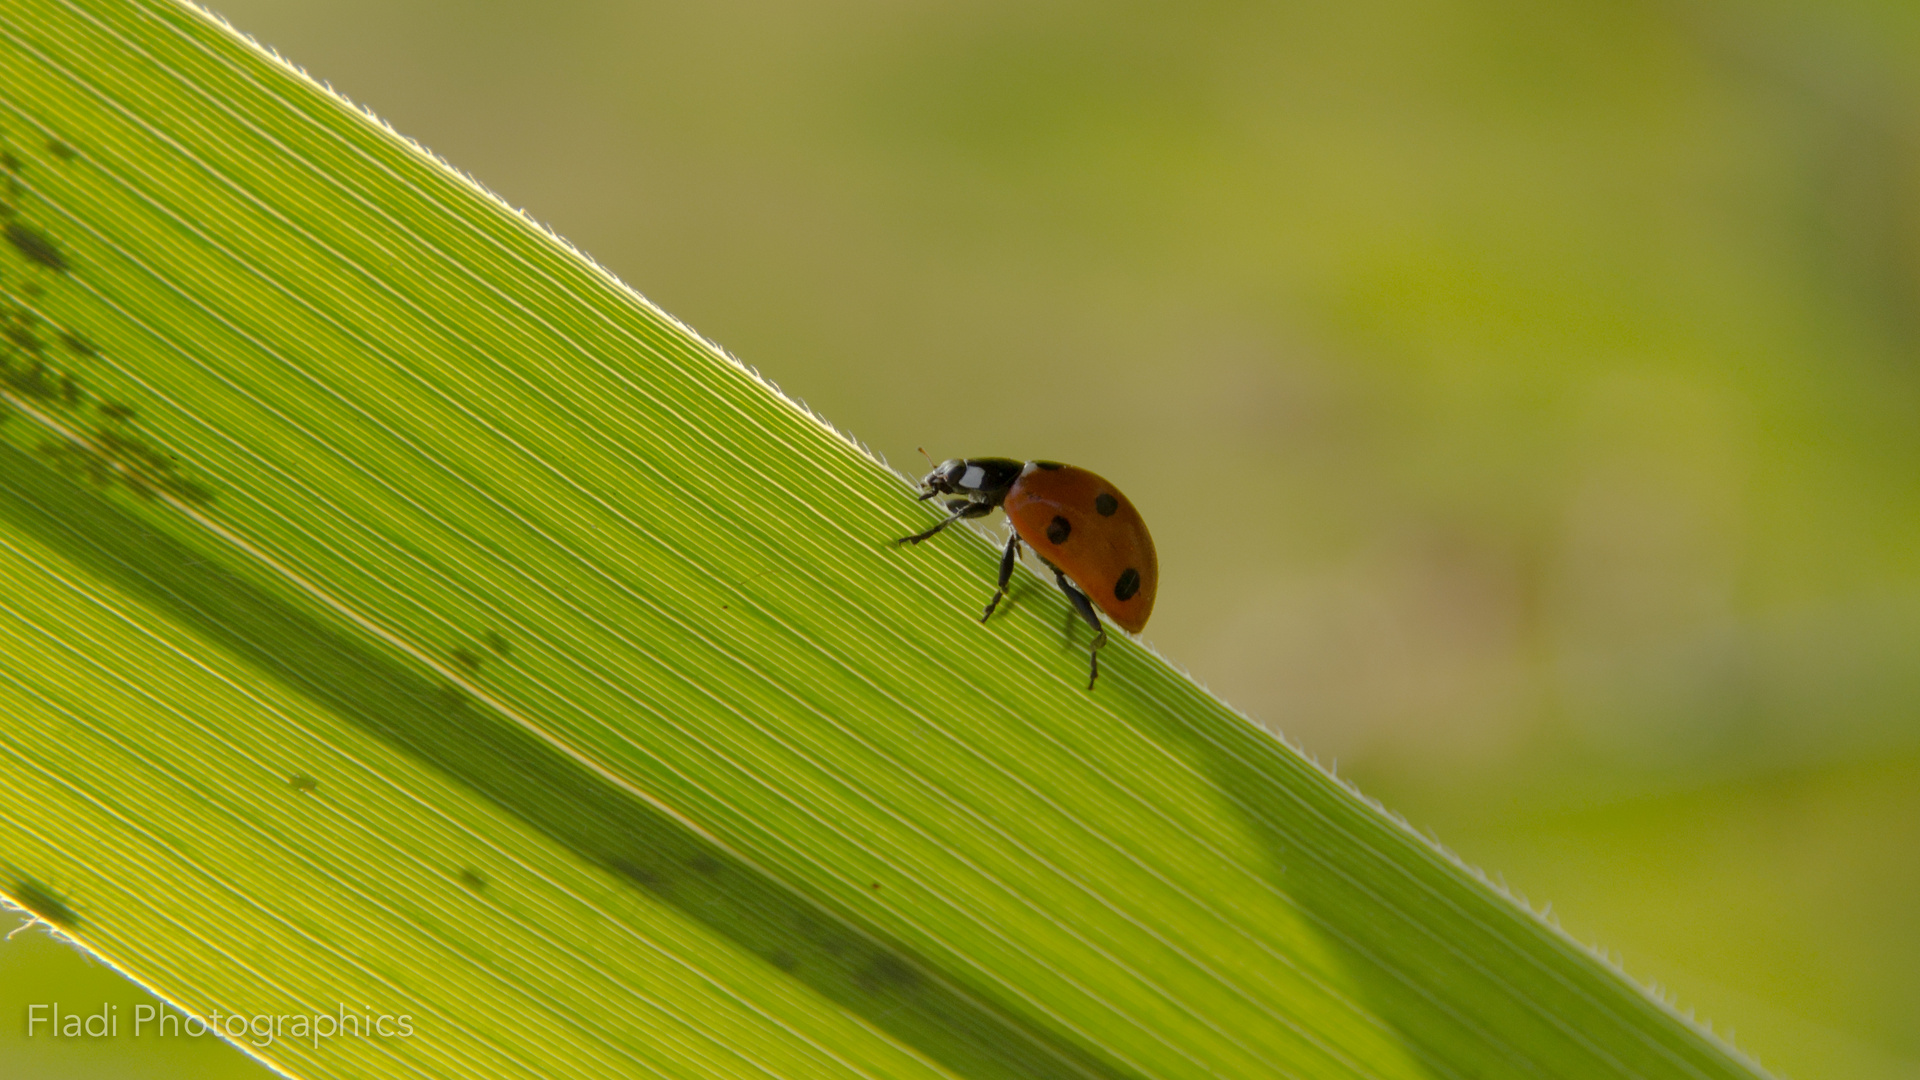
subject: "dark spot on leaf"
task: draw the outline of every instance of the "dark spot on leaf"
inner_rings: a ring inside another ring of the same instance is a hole
[[[21,171],[24,167],[24,163],[10,151],[0,152],[0,167],[11,173]]]
[[[625,878],[647,889],[657,891],[664,889],[668,883],[664,877],[653,869],[629,860],[622,859],[614,861],[613,868]]]
[[[69,407],[75,406],[80,402],[81,392],[78,381],[70,375],[63,375],[60,384],[60,395],[62,403]]]
[[[163,476],[175,471],[177,458],[164,452],[143,438],[125,431],[103,426],[95,430],[94,439],[102,451],[132,470],[144,474]]]
[[[1070,537],[1072,529],[1071,523],[1062,516],[1055,516],[1047,528],[1046,534],[1049,541],[1056,545],[1062,544]]]
[[[511,652],[511,643],[499,633],[494,631],[488,631],[484,636],[484,640],[487,646],[498,655],[505,656]]]
[[[116,473],[108,459],[92,449],[63,440],[48,439],[41,442],[35,450],[65,474],[82,478],[95,486],[104,487],[111,485],[116,480]]]
[[[473,652],[464,648],[454,650],[451,654],[452,659],[463,668],[470,672],[476,672],[481,668],[483,661],[481,657]]]
[[[1103,516],[1112,516],[1118,509],[1118,501],[1112,494],[1103,492],[1096,497],[1095,506],[1098,513]]]
[[[136,435],[125,433],[102,427],[96,431],[95,436],[104,452],[128,457],[137,457],[148,448]]]
[[[4,231],[8,241],[27,259],[57,272],[65,272],[69,265],[50,239],[40,232],[18,221],[12,221],[7,224]]]
[[[44,347],[39,339],[28,326],[18,323],[10,323],[5,328],[4,335],[7,340],[26,353],[38,354]]]
[[[76,157],[78,152],[71,146],[60,139],[55,138],[47,140],[46,147],[48,151],[63,162],[70,162]]]
[[[296,774],[288,778],[287,784],[295,791],[304,794],[309,794],[315,791],[319,785],[317,780],[301,774]]]
[[[783,950],[776,950],[768,956],[769,963],[783,971],[791,971],[798,967],[798,961],[792,954]]]
[[[1140,574],[1136,569],[1129,567],[1121,574],[1114,587],[1114,595],[1121,601],[1129,600],[1138,592],[1140,585]]]
[[[462,868],[457,876],[461,884],[472,890],[477,891],[485,889],[488,885],[488,881],[476,871],[470,868]]]
[[[687,866],[696,872],[705,876],[713,876],[719,874],[724,868],[722,863],[711,855],[699,854],[688,860]]]
[[[204,506],[214,502],[215,494],[213,490],[204,484],[191,480],[169,477],[164,480],[161,487],[176,498],[191,505]],[[457,703],[464,707],[465,702],[463,698]]]
[[[875,957],[859,974],[858,980],[863,989],[874,992],[885,989],[902,989],[911,987],[919,983],[919,975],[914,969],[901,960],[889,954],[882,954]]]
[[[50,889],[31,879],[23,879],[16,882],[10,890],[18,903],[40,919],[65,929],[75,929],[81,921],[65,901]]]
[[[60,336],[61,343],[71,352],[79,356],[94,357],[98,355],[98,349],[85,338],[77,334],[64,331]]]

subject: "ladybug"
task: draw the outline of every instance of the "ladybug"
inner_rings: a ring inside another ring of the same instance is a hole
[[[1014,527],[1000,562],[997,588],[980,619],[985,622],[1006,594],[1022,542],[1032,546],[1080,616],[1096,632],[1090,648],[1090,691],[1098,677],[1098,651],[1108,640],[1094,605],[1128,632],[1140,632],[1152,612],[1157,588],[1157,555],[1147,527],[1132,503],[1110,483],[1088,470],[1049,461],[1021,461],[1004,458],[964,458],[941,462],[921,482],[921,502],[942,495],[958,495],[944,503],[951,515],[930,529],[895,541],[912,545],[928,539],[960,519],[983,517],[1002,507]]]

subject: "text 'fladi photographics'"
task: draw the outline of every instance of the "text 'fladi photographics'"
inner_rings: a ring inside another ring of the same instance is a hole
[[[407,1038],[415,1035],[411,1014],[374,1013],[366,1009],[350,1010],[342,1003],[333,1013],[296,1013],[282,1014],[209,1011],[205,1017],[181,1012],[166,1005],[137,1004],[132,1011],[131,1022],[123,1027],[120,1006],[102,1003],[96,1012],[77,1012],[63,1009],[60,1002],[29,1004],[26,1019],[27,1037],[78,1038],[96,1039],[122,1037],[195,1038],[210,1034],[263,1049],[282,1039],[311,1042],[316,1051],[324,1040],[339,1038]]]

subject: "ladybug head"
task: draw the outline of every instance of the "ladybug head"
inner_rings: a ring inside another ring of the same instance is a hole
[[[919,498],[923,501],[942,494],[951,494],[958,490],[958,484],[965,474],[966,463],[961,459],[949,459],[936,466],[921,481],[921,487],[925,490]]]
[[[925,492],[919,497],[923,500],[944,494],[957,494],[992,498],[996,496],[1004,497],[1005,493],[1019,477],[1025,463],[1010,459],[990,458],[950,459],[936,466],[920,481]]]

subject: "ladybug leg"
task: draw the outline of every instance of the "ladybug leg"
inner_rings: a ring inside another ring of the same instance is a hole
[[[996,592],[986,607],[980,621],[986,622],[1002,598],[1006,595],[1015,564],[1018,558],[1021,541],[1018,533],[1014,532],[1010,538],[1004,552],[1000,565]]]
[[[916,544],[935,535],[957,520],[984,516],[996,509],[992,503],[955,500],[947,504],[952,512],[950,516],[932,528],[920,533],[900,538],[894,542],[898,544],[909,543]]]
[[[1083,619],[1096,633],[1090,647],[1090,676],[1088,690],[1092,689],[1098,676],[1098,651],[1106,644],[1107,636],[1103,625],[1086,595],[1072,584],[1058,568],[1054,568],[1057,584]]]

